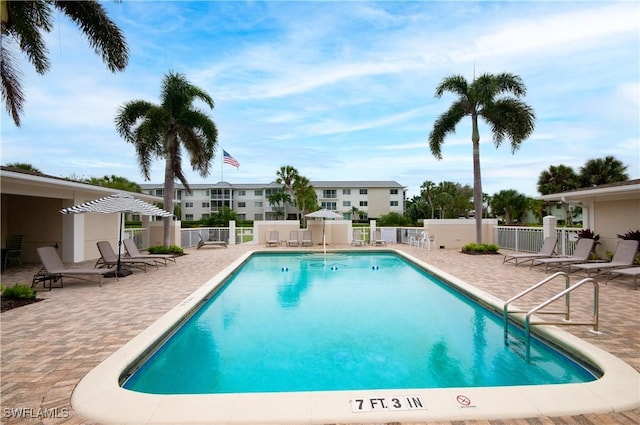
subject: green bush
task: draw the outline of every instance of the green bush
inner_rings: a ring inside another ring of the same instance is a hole
[[[32,299],[36,297],[36,291],[28,285],[24,284],[16,284],[11,287],[4,287],[0,286],[1,290],[2,297],[13,298],[28,299]]]
[[[150,254],[169,254],[182,255],[184,252],[183,248],[180,247],[176,245],[172,245],[168,247],[166,247],[161,245],[159,246],[154,246],[150,247],[147,249]]]
[[[499,246],[492,244],[485,244],[469,243],[462,247],[462,253],[497,253],[499,249]]]

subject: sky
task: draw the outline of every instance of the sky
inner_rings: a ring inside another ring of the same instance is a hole
[[[131,55],[125,72],[111,73],[71,21],[56,12],[54,29],[46,37],[51,69],[39,76],[23,56],[16,54],[26,96],[22,127],[15,126],[3,106],[1,118],[1,164],[25,162],[52,176],[83,178],[117,175],[139,183],[164,183],[164,160],[154,160],[149,182],[141,174],[133,145],[126,143],[115,130],[114,119],[120,107],[133,99],[159,103],[161,80],[170,71],[180,73],[215,99],[212,111],[198,101],[195,106],[205,109],[218,128],[218,148],[208,178],[192,171],[186,156],[183,165],[189,184],[227,182],[234,184],[273,182],[280,167],[289,164],[310,180],[392,180],[406,186],[408,199],[419,194],[422,182],[452,182],[473,186],[471,119],[465,117],[444,141],[441,161],[431,154],[427,141],[435,121],[457,99],[450,93],[436,99],[435,88],[446,76],[461,75],[471,82],[476,74],[509,72],[521,77],[528,91],[523,100],[536,111],[535,131],[513,154],[508,140],[496,149],[488,126],[480,124],[480,151],[483,192],[491,195],[509,188],[535,198],[538,176],[552,165],[566,165],[578,172],[587,160],[612,155],[627,165],[630,178],[640,177],[640,2],[601,2],[345,1],[127,1],[102,3],[125,35]],[[238,169],[222,163],[223,148],[241,164]]]

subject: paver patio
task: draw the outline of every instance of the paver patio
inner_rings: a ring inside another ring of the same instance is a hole
[[[38,296],[46,300],[0,314],[0,398],[2,409],[1,424],[59,424],[70,425],[91,423],[75,414],[70,405],[71,394],[82,377],[102,361],[245,252],[259,247],[246,245],[213,249],[186,249],[187,255],[178,259],[177,264],[146,272],[138,271],[120,280],[104,279],[101,287],[90,282],[66,279],[65,287],[47,291],[38,286]],[[592,333],[589,326],[567,327],[566,330],[622,359],[640,372],[640,290],[634,290],[631,284],[616,280],[600,286],[600,333]],[[541,270],[502,264],[502,256],[470,256],[451,250],[428,250],[402,245],[390,245],[389,248],[400,249],[501,299],[506,299],[544,278],[546,274]],[[558,417],[517,418],[512,420],[435,422],[440,425],[487,424],[498,425],[547,424],[640,424],[640,408],[631,411]],[[10,268],[2,276],[2,284],[29,283],[39,266],[34,264],[19,268]],[[578,315],[591,315],[591,288],[572,295],[572,311]],[[44,411],[54,412],[56,417],[41,417]],[[531,302],[542,299],[546,291],[541,291]]]

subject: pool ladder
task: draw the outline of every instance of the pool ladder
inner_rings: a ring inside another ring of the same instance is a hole
[[[592,325],[594,333],[598,331],[599,288],[598,283],[592,278],[586,278],[581,280],[573,285],[570,285],[570,278],[567,272],[557,272],[525,290],[506,301],[503,307],[504,335],[504,341],[505,345],[509,345],[509,314],[521,314],[525,313],[524,322],[524,333],[525,357],[527,362],[530,361],[530,345],[531,337],[530,333],[532,325]],[[594,288],[593,303],[593,320],[589,322],[572,322],[570,318],[571,311],[570,306],[570,293],[587,283],[592,283]],[[514,309],[509,309],[510,304],[544,285],[563,276],[565,280],[565,289],[542,303],[528,310]],[[560,321],[538,321],[532,320],[532,315],[536,313],[539,314],[564,314],[564,320]],[[540,311],[541,309],[558,300],[563,297],[565,298],[564,309],[553,311]]]

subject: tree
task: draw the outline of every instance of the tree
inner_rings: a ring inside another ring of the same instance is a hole
[[[317,210],[318,206],[318,202],[317,195],[314,188],[310,183],[309,179],[303,176],[298,173],[292,185],[294,199],[299,211],[301,215],[300,219],[301,221],[306,213]]]
[[[11,163],[6,165],[6,167],[11,168],[17,169],[34,173],[42,174],[42,172],[37,168],[28,163],[21,163],[17,162],[15,163]]]
[[[578,183],[579,187],[592,187],[600,185],[628,180],[629,176],[626,172],[628,167],[619,160],[612,156],[606,156],[605,158],[591,159],[586,162],[584,166],[580,168],[578,176]]]
[[[548,170],[544,170],[540,175],[538,180],[537,187],[538,192],[543,195],[563,192],[575,189],[578,187],[578,177],[572,168],[564,165],[559,165],[555,166],[551,165]],[[573,224],[572,215],[568,204],[563,202],[567,222],[567,226],[571,227]]]
[[[435,210],[433,206],[433,192],[436,186],[434,182],[430,181],[424,181],[421,186],[421,195],[428,205],[431,211],[431,219],[434,219],[435,214]],[[427,218],[426,217],[421,218]]]
[[[467,185],[462,186],[458,183],[447,181],[438,184],[433,190],[433,208],[439,210],[439,219],[450,218],[464,217],[468,216],[469,211],[472,206],[470,200],[473,194],[473,189]]]
[[[506,137],[510,141],[512,154],[516,152],[520,145],[534,131],[535,117],[533,109],[519,99],[526,95],[526,88],[520,77],[509,73],[495,74],[483,74],[469,84],[462,75],[453,75],[445,78],[436,89],[435,95],[438,99],[447,91],[459,96],[447,111],[438,117],[429,136],[429,144],[431,152],[437,159],[442,159],[442,146],[447,135],[453,134],[458,123],[466,116],[470,116],[472,123],[473,167],[474,182],[473,191],[476,225],[476,243],[482,243],[482,189],[480,163],[480,138],[478,121],[481,117],[492,129],[494,146],[499,147]]]
[[[188,152],[192,168],[203,177],[209,176],[210,165],[217,147],[217,129],[215,123],[203,112],[192,105],[195,100],[200,100],[213,110],[214,104],[213,99],[204,91],[188,82],[184,75],[170,71],[163,79],[161,87],[161,103],[157,105],[141,100],[129,101],[119,109],[115,119],[116,129],[126,142],[134,144],[143,176],[148,182],[152,160],[156,158],[165,158],[165,172],[163,200],[165,209],[170,211],[173,204],[176,177],[190,194],[191,190],[182,169],[182,148]],[[169,247],[171,218],[164,218],[164,245]]]
[[[289,165],[285,165],[280,167],[276,174],[277,175],[276,182],[283,185],[283,188],[289,196],[289,202],[291,202],[291,199],[295,197],[294,194],[293,186],[296,180],[299,176],[298,171],[294,167]],[[284,213],[285,217],[287,216],[286,209],[286,202],[284,205]]]
[[[127,65],[129,56],[127,44],[121,31],[109,18],[104,8],[95,0],[74,1],[46,0],[25,1],[21,0],[1,0],[0,5],[0,16],[2,41],[0,45],[0,74],[2,99],[16,126],[20,126],[20,116],[22,112],[25,98],[20,79],[20,71],[15,65],[16,59],[11,47],[16,45],[33,65],[37,73],[42,75],[48,71],[50,64],[47,57],[48,51],[44,41],[44,33],[51,32],[56,15],[54,9],[65,15],[78,26],[96,53],[100,55],[111,72],[123,71]]]
[[[101,178],[95,177],[91,177],[84,180],[89,184],[123,190],[131,192],[135,192],[140,193],[142,192],[140,185],[125,178],[113,175],[109,176],[105,176]]]
[[[525,194],[520,193],[513,189],[503,190],[495,194],[492,198],[490,204],[495,215],[504,217],[506,225],[514,224],[516,221],[520,221],[526,214],[528,203],[528,199]]]
[[[280,216],[285,214],[280,209],[280,204],[286,205],[287,202],[291,202],[291,198],[289,194],[283,190],[279,190],[268,196],[268,201],[271,206],[275,206],[276,210],[276,217]]]

